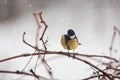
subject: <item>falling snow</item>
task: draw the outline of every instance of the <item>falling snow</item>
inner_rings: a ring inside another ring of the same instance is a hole
[[[8,24],[10,22],[7,20],[3,23]]]
[[[61,22],[64,22],[65,20],[65,18],[61,18]]]
[[[29,7],[32,7],[32,4],[29,4]]]
[[[116,0],[113,0],[113,2],[116,2]]]
[[[4,3],[5,4],[9,3],[5,0]]]

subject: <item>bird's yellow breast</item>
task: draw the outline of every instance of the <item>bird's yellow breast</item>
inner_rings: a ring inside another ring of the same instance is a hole
[[[78,47],[78,40],[76,38],[74,38],[67,41],[67,43],[65,41],[67,40],[65,40],[65,35],[63,35],[61,36],[61,44],[62,44],[62,46],[64,49],[67,49],[67,45],[69,46],[70,50],[73,50],[76,49]],[[66,45],[66,44],[68,44]]]

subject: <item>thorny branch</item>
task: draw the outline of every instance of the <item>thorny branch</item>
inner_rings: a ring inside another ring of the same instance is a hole
[[[97,75],[92,75],[81,80],[89,80],[94,78],[98,78],[98,80],[109,80],[120,79],[120,61],[115,58],[113,58],[111,54],[110,58],[109,56],[97,55],[88,55],[84,53],[76,53],[76,57],[74,58],[77,60],[86,64],[91,67],[96,70]],[[34,15],[36,21],[38,28],[37,26],[36,37],[35,42],[36,42],[35,46],[31,44],[27,41],[25,40],[25,36],[26,32],[23,33],[23,42],[30,47],[36,50],[35,51],[34,53],[26,53],[10,57],[3,59],[0,60],[0,63],[2,63],[10,60],[24,57],[33,56],[38,56],[38,60],[39,59],[41,60],[49,75],[53,78],[51,70],[51,67],[49,66],[44,58],[45,54],[47,55],[51,55],[54,54],[68,56],[67,53],[68,52],[63,52],[59,51],[55,52],[56,51],[51,51],[47,50],[47,48],[45,44],[46,44],[46,41],[43,40],[44,35],[48,26],[44,20],[43,21],[42,15],[42,11],[40,12],[35,12]],[[0,73],[5,73],[16,74],[20,74],[25,75],[32,76],[39,80],[41,79],[48,80],[47,78],[41,76],[36,74],[34,70],[33,72],[33,69],[30,69],[31,75],[29,72],[19,71],[15,70],[17,71],[12,71],[0,70]],[[95,65],[89,61],[85,59],[80,58],[82,57],[91,58],[95,58],[99,59],[103,58],[104,59],[110,60],[111,61],[107,63],[103,62],[102,66],[103,65],[107,67],[104,69],[98,68],[100,67]],[[43,32],[39,40],[41,40],[43,44],[44,49],[39,49],[38,46],[38,41],[41,25],[40,23],[45,24],[44,25],[45,27]],[[114,27],[114,31],[110,47],[110,52],[112,55],[112,51],[115,37],[117,31],[118,32],[120,36],[120,31],[115,25]],[[75,53],[70,53],[70,57],[73,58],[73,54],[75,54]],[[117,65],[112,66],[113,63],[116,63]],[[113,73],[109,73],[109,72],[111,69]],[[26,68],[29,63],[29,60],[28,62],[25,68]],[[43,56],[43,59],[40,57]],[[40,18],[38,21],[38,17]],[[40,19],[40,22],[39,21]]]

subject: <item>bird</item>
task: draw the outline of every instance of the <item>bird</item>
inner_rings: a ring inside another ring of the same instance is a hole
[[[75,49],[79,46],[77,45],[81,45],[82,44],[78,42],[78,39],[76,35],[74,30],[72,29],[68,29],[67,32],[67,34],[63,34],[61,37],[61,43],[62,47],[68,51],[68,55],[70,58],[70,55],[69,50],[73,50],[74,53],[74,49]],[[72,56],[75,58],[75,55]]]

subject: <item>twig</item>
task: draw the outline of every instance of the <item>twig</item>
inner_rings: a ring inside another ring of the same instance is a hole
[[[33,57],[33,55],[32,55],[25,66],[22,70],[22,72],[26,69]],[[35,54],[36,50],[35,52],[32,54]]]
[[[39,80],[41,80],[39,78],[33,70],[31,68],[30,72]]]
[[[110,50],[110,57],[112,57],[113,44],[114,44],[115,37],[117,32],[119,33],[119,38],[120,36],[120,28],[119,30],[116,26],[112,27],[114,28],[114,32],[112,38],[109,50]],[[120,41],[119,42],[120,44]]]
[[[88,77],[81,80],[88,80],[99,77],[97,75],[93,75],[93,76]],[[100,77],[105,75],[103,75],[103,74],[99,74]]]
[[[26,32],[23,33],[23,38],[22,38],[24,43],[29,46],[38,51],[42,51],[39,49],[37,48],[39,47],[35,47],[27,42],[24,37],[25,37]]]
[[[43,23],[45,27],[45,28],[41,37],[40,40],[43,40],[43,37],[48,26],[44,20],[43,20],[42,16],[42,12],[40,13],[39,14],[41,21],[41,23]]]
[[[79,53],[75,55],[77,55],[87,57],[93,57],[104,58],[112,60],[116,62],[120,62],[116,59],[108,56],[96,55],[90,55],[83,53],[85,54],[81,54]]]
[[[42,61],[42,62],[46,69],[51,78],[53,78],[51,70],[51,68],[43,58]]]
[[[42,11],[40,12],[35,12],[34,14],[36,21],[36,22],[38,26],[37,32],[36,35],[36,42],[38,40],[38,36],[40,28],[41,28],[40,24],[38,20],[38,16],[40,18],[40,22],[45,25],[43,26],[45,27],[40,39],[42,41],[44,48],[44,53],[42,61],[44,66],[51,77],[51,74],[53,73],[50,72],[51,68],[47,63],[45,59],[45,54],[47,49],[46,45],[46,41],[43,40],[44,35],[48,26],[44,20],[43,21],[42,15]],[[38,58],[39,58],[39,57],[38,56]]]
[[[22,74],[35,77],[43,78],[44,78],[44,77],[36,75],[37,76],[35,76],[32,74],[24,72],[18,71],[12,71],[4,70],[0,70],[0,73],[4,73],[15,74]]]
[[[111,80],[113,80],[108,74],[96,66],[91,63],[87,61],[76,57],[76,59],[85,63],[93,67],[98,70],[102,73],[104,74],[102,75],[104,75],[110,79]]]
[[[40,79],[39,80],[43,79],[41,80],[45,79],[43,80],[50,80],[42,76],[38,75],[34,75],[26,72],[16,71],[12,71],[4,70],[0,70],[0,73],[9,74],[14,74],[23,75],[35,77]]]

